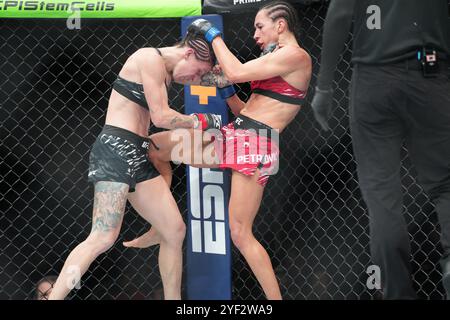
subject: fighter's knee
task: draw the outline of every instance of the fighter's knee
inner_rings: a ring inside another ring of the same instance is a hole
[[[186,226],[182,219],[179,219],[173,228],[173,236],[174,240],[178,242],[182,242],[184,240],[186,232]]]
[[[243,227],[242,223],[236,222],[237,221],[231,222],[230,220],[230,234],[233,244],[239,249],[241,249],[245,247],[245,245],[249,243],[249,238],[251,238],[253,234]]]
[[[186,232],[186,226],[182,219],[180,218],[179,220],[174,222],[168,227],[164,230],[160,231],[161,233],[161,240],[169,244],[178,246],[182,244],[184,240]]]
[[[111,248],[114,244],[117,239],[118,235],[114,232],[104,232],[100,233],[96,232],[92,232],[85,241],[86,246],[87,244],[88,250],[91,250],[92,254],[97,255],[99,255],[105,252]]]
[[[148,151],[148,157],[151,162],[156,166],[156,164],[162,161],[161,151],[159,150],[157,150],[152,147],[150,147]]]

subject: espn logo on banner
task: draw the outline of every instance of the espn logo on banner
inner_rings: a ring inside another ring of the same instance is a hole
[[[211,169],[201,169],[189,167],[191,212],[191,238],[192,252],[226,255],[226,241],[225,202],[229,200],[224,198],[223,182],[224,178],[223,171],[214,171]]]
[[[187,197],[188,201],[186,261],[186,283],[187,299],[200,300],[226,300],[232,298],[231,243],[228,220],[228,205],[230,194],[230,174],[229,170],[198,168],[187,166]],[[185,114],[198,113],[212,113],[221,117],[223,124],[228,124],[228,108],[225,102],[218,94],[216,87],[193,86],[184,86]],[[223,31],[222,17],[218,15],[205,15],[193,17],[184,17],[181,21],[181,34],[184,35],[190,23],[199,17],[210,21]]]

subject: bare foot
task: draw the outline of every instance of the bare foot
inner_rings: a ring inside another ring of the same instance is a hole
[[[125,247],[143,248],[146,248],[160,243],[160,236],[158,232],[153,228],[149,228],[151,229],[139,237],[134,239],[134,240],[122,242]]]

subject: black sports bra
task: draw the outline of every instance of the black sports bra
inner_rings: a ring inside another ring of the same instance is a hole
[[[124,79],[122,77],[118,76],[113,85],[113,89],[123,96],[137,104],[147,110],[149,110],[149,107],[145,97],[143,85],[141,84]],[[162,55],[159,49],[155,48],[160,56]],[[167,88],[167,83],[166,86]]]

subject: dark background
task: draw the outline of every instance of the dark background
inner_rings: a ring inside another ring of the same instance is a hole
[[[71,249],[88,235],[90,229],[93,193],[93,186],[87,182],[88,156],[90,148],[103,125],[111,86],[127,57],[139,48],[169,46],[179,40],[180,19],[82,20],[81,30],[67,30],[65,20],[0,19],[0,237],[0,299],[31,299],[36,282],[43,276],[58,273]],[[335,109],[331,123],[332,132],[324,133],[314,121],[309,104],[320,63],[321,33],[327,4],[315,4],[297,7],[302,21],[302,45],[313,57],[314,72],[307,104],[281,137],[281,161],[278,175],[270,179],[260,211],[255,223],[255,234],[268,251],[286,299],[374,299],[379,295],[366,288],[366,269],[370,264],[367,213],[359,191],[348,126],[348,87],[351,77],[351,37],[335,77]],[[124,248],[121,243],[146,231],[150,226],[128,206],[121,234],[115,246],[96,260],[83,278],[81,289],[73,291],[69,297],[73,299],[160,299],[161,285],[157,264],[157,248],[138,250]],[[438,262],[441,252],[436,214],[414,178],[414,172],[404,151],[405,160],[402,172],[405,193],[404,206],[412,243],[415,286],[422,299],[442,299],[443,292]],[[244,62],[260,54],[252,39],[254,12],[235,15],[224,15],[225,38],[234,53]],[[264,299],[263,293],[238,251],[233,250],[234,299]],[[181,211],[186,216],[185,166],[174,166],[173,192]],[[170,106],[183,111],[182,86],[174,85],[170,93]],[[240,85],[239,95],[245,99],[249,93],[249,84]]]

